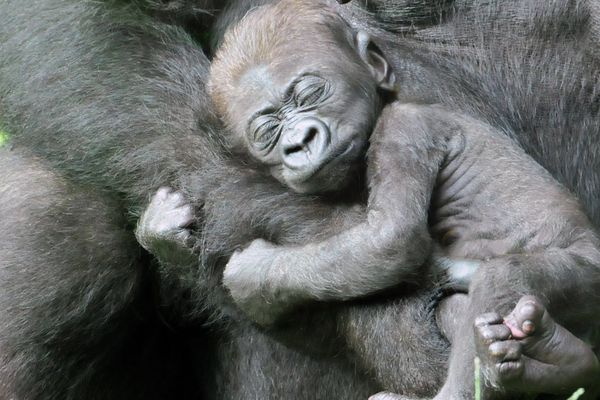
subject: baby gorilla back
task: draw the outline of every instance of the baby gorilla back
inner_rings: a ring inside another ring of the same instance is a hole
[[[589,241],[592,247],[597,243],[591,226],[576,198],[510,139],[487,125],[466,116],[448,112],[436,107],[425,107],[421,117],[425,124],[423,128],[447,141],[447,155],[440,169],[432,197],[430,221],[432,234],[444,247],[448,257],[482,260],[512,254],[546,251],[552,248],[565,248],[582,239]]]

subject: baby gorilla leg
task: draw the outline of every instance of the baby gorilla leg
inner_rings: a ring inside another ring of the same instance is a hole
[[[554,321],[539,300],[532,296],[524,296],[506,319],[495,313],[486,314],[478,318],[475,323],[475,337],[478,356],[481,360],[484,373],[489,380],[502,389],[513,392],[554,393],[569,393],[580,387],[585,387],[596,380],[600,373],[600,365],[591,347]]]
[[[466,294],[458,293],[443,299],[438,306],[436,310],[436,321],[439,328],[442,333],[448,340],[452,344],[455,340],[455,336],[458,330],[458,324],[462,322],[460,317],[468,305],[468,297]]]

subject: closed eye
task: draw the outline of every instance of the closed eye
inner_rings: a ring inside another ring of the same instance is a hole
[[[249,135],[252,144],[255,149],[261,151],[270,150],[276,141],[278,134],[280,121],[276,118],[272,116],[260,116],[254,120],[251,124]]]
[[[327,81],[320,77],[312,75],[307,75],[295,85],[293,99],[296,106],[300,108],[304,108],[311,107],[319,103],[327,94],[329,90],[329,85]]]

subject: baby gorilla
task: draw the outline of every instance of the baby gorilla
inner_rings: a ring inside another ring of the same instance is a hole
[[[367,154],[368,207],[365,221],[326,240],[297,247],[275,245],[259,239],[231,257],[223,279],[237,305],[259,324],[268,325],[296,306],[313,301],[339,301],[365,296],[404,282],[415,282],[433,250],[436,260],[446,260],[452,277],[464,272],[472,280],[469,290],[469,304],[452,335],[453,345],[447,381],[436,399],[468,398],[472,389],[472,364],[476,354],[482,359],[489,384],[508,393],[562,393],[590,383],[598,372],[598,361],[589,346],[551,319],[545,307],[574,333],[583,335],[598,315],[591,302],[600,288],[600,260],[599,241],[576,199],[508,138],[477,119],[436,106],[403,101],[391,65],[366,32],[356,32],[327,3],[285,0],[255,9],[229,31],[213,63],[209,88],[216,107],[233,134],[229,139],[233,151],[245,153],[266,167],[275,178],[297,192],[310,194],[335,192],[346,188],[364,164]],[[506,313],[518,302],[506,319],[491,311]],[[472,322],[476,323],[474,345]]]

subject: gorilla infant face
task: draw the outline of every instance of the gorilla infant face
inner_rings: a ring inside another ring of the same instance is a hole
[[[226,38],[225,48],[216,58],[211,74],[219,75],[212,82],[213,95],[235,137],[233,141],[270,169],[272,175],[295,191],[302,193],[318,193],[336,191],[347,185],[354,172],[363,164],[369,137],[382,107],[380,89],[393,90],[393,77],[389,65],[365,32],[353,32],[349,25],[330,10],[315,7],[304,18],[291,15],[289,24],[273,20],[289,11],[273,8],[265,8],[246,18]],[[330,13],[319,22],[314,22],[325,13]]]
[[[304,53],[309,60],[294,57],[264,66],[256,66],[248,70],[240,79],[237,99],[245,99],[233,107],[242,122],[237,128],[244,137],[250,153],[264,164],[269,165],[274,176],[297,192],[310,193],[338,190],[345,185],[357,166],[363,162],[369,136],[379,111],[377,87],[365,68],[348,68],[330,55],[320,53],[314,56]]]

